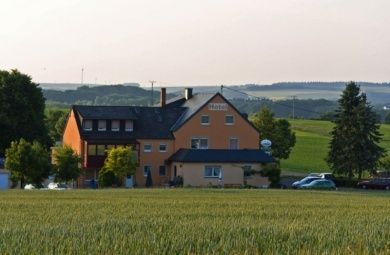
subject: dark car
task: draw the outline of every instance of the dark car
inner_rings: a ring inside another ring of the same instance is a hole
[[[390,190],[390,178],[376,178],[371,180],[359,182],[357,185],[360,188],[365,189],[369,188],[374,189],[383,189]]]

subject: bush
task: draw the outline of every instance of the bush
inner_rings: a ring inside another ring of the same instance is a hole
[[[108,187],[117,186],[121,183],[119,179],[112,170],[106,168],[102,168],[100,172],[99,173],[98,181],[99,187],[103,187],[101,188]]]
[[[273,188],[279,188],[279,186],[281,170],[278,164],[276,163],[268,163],[261,171],[261,176],[266,177],[268,177],[268,179],[270,182],[270,187]]]

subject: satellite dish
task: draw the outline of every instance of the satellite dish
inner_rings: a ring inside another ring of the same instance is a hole
[[[267,148],[271,147],[272,143],[270,140],[266,139],[262,140],[260,144],[262,145],[260,146]]]

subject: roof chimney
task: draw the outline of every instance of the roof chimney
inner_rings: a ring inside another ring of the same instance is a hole
[[[166,105],[166,88],[161,87],[160,100],[160,106],[163,107]]]
[[[194,89],[190,88],[185,88],[185,99],[187,100],[191,99],[193,95],[192,94],[192,90]]]

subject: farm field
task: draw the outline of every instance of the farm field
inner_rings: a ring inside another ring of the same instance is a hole
[[[177,254],[355,254],[390,254],[390,220],[388,214],[390,207],[390,192],[340,192],[318,192],[283,190],[185,189],[147,189],[125,190],[116,190],[25,191],[14,190],[0,193],[0,248],[1,254]]]
[[[330,121],[306,120],[290,120],[289,121],[292,126],[293,130],[296,134],[296,143],[288,159],[281,161],[282,169],[286,171],[304,173],[330,171],[324,159],[327,155],[330,138],[329,134],[332,129],[333,125]],[[383,124],[380,131],[384,136],[381,145],[390,152],[390,125]]]

